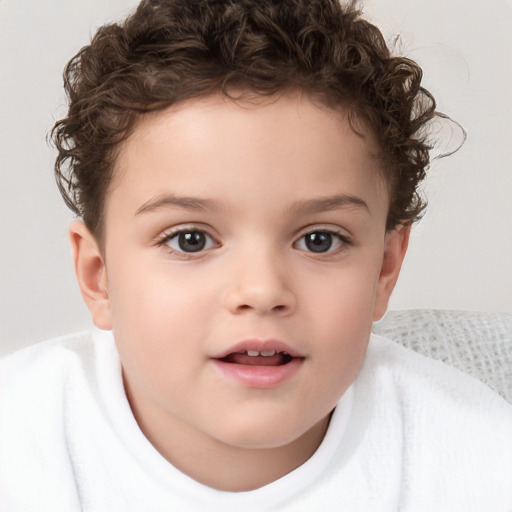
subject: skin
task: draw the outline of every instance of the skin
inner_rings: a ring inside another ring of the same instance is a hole
[[[276,98],[242,103],[217,95],[183,103],[162,112],[146,115],[120,149],[105,207],[105,243],[103,251],[80,220],[72,224],[70,232],[78,281],[96,326],[113,330],[122,365],[126,392],[135,417],[144,434],[164,457],[189,476],[214,488],[231,491],[249,491],[273,481],[307,461],[322,441],[332,409],[356,376],[362,364],[373,321],[379,319],[385,311],[407,247],[408,229],[385,230],[389,198],[378,168],[378,147],[371,133],[355,134],[342,110],[326,109],[300,94],[286,94]],[[266,390],[245,386],[228,379],[216,369],[211,357],[246,339],[278,339],[304,356],[298,371],[281,384]],[[189,254],[180,249],[176,228],[207,233],[205,250]],[[325,252],[312,252],[305,242],[307,233],[331,231],[332,247]],[[199,207],[197,199],[209,201]]]

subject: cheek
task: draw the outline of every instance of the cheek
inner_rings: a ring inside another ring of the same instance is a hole
[[[374,294],[372,290],[351,290],[346,287],[343,291],[326,298],[318,303],[318,315],[315,325],[315,331],[319,337],[318,350],[322,352],[321,356],[327,368],[337,367],[340,375],[355,376],[363,359],[372,326],[372,315]],[[334,374],[339,373],[334,369]]]
[[[124,368],[132,374],[152,380],[155,385],[160,385],[163,380],[180,375],[184,368],[189,368],[196,364],[204,348],[200,343],[208,326],[204,320],[209,306],[207,298],[201,291],[200,283],[182,277],[172,276],[168,269],[161,269],[154,265],[139,265],[136,271],[130,272],[126,265],[117,268],[111,280],[111,304],[114,334]]]
[[[379,272],[379,265],[376,259],[362,254],[361,257],[355,258],[350,261],[342,263],[337,267],[333,266],[319,278],[314,276],[306,279],[300,295],[307,300],[305,308],[315,312],[315,315],[322,319],[323,325],[328,325],[330,329],[339,333],[340,329],[350,337],[357,334],[362,326],[371,326],[373,309],[376,294]]]
[[[350,384],[357,374],[363,361],[372,326],[372,317],[377,277],[377,265],[370,266],[359,260],[356,264],[341,266],[318,279],[308,279],[300,291],[303,298],[301,312],[304,316],[307,334],[314,342],[312,346],[314,359],[322,370],[320,378],[312,379],[311,394],[321,394],[334,404],[340,395]]]
[[[124,262],[118,265],[109,280],[109,286],[112,290],[111,299],[111,306],[115,323],[119,325],[130,324],[136,328],[138,323],[140,328],[157,331],[161,329],[166,330],[178,329],[182,326],[191,328],[191,320],[206,303],[210,293],[202,276],[187,271],[186,267],[169,265],[167,261],[157,261],[153,258],[140,261]]]

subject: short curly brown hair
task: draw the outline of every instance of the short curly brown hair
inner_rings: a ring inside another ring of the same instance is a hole
[[[57,183],[67,205],[80,216],[99,241],[102,237],[104,201],[111,182],[117,147],[130,135],[138,118],[146,113],[163,109],[190,98],[238,90],[266,96],[293,89],[301,90],[331,107],[342,106],[374,132],[381,146],[384,173],[390,192],[390,204],[387,222],[388,229],[417,220],[426,205],[416,190],[429,164],[429,146],[425,137],[425,128],[436,115],[435,102],[431,94],[421,86],[422,70],[416,63],[406,58],[392,55],[379,29],[363,19],[353,4],[343,5],[337,0],[143,0],[135,12],[122,23],[102,26],[89,44],[71,59],[64,72],[65,89],[69,99],[69,114],[53,126],[52,137],[58,151],[55,168]]]

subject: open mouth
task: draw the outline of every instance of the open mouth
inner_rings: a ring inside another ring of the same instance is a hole
[[[215,368],[230,381],[249,388],[269,389],[279,386],[299,372],[306,357],[287,345],[276,340],[259,341],[255,340],[247,340],[239,343],[222,352],[217,354],[211,358]]]
[[[280,366],[285,365],[291,362],[293,358],[290,354],[284,351],[260,351],[242,350],[237,352],[233,352],[222,358],[220,360],[226,363],[236,364],[250,366]]]

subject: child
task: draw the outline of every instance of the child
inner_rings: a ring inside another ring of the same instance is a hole
[[[390,55],[378,30],[362,19],[355,9],[332,0],[144,0],[125,24],[104,26],[66,68],[65,83],[70,102],[68,116],[56,124],[53,135],[59,152],[55,171],[64,200],[80,218],[69,227],[77,279],[97,330],[43,343],[6,358],[2,363],[0,405],[0,503],[4,511],[322,510],[503,511],[512,510],[512,407],[483,385],[449,368],[371,334],[372,322],[383,316],[405,255],[411,224],[425,208],[416,191],[429,163],[427,129],[436,112],[433,97],[420,86],[421,70],[414,62]]]

